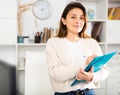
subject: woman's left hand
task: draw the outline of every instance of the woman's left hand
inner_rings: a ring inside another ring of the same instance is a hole
[[[87,60],[86,61],[87,66],[96,56],[97,55],[91,55],[93,56],[88,56]]]
[[[93,80],[93,74],[94,70],[93,69],[95,68],[92,67],[89,72],[87,72],[82,69],[80,69],[80,70],[76,76],[77,81],[78,80],[82,80],[91,81]]]

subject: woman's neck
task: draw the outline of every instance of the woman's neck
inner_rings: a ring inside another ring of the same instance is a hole
[[[66,38],[67,39],[72,42],[76,42],[81,38],[77,35],[67,35]]]

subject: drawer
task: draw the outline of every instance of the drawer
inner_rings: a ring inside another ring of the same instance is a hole
[[[110,88],[112,89],[107,89],[107,95],[120,95],[120,88]],[[102,95],[102,94],[101,93],[101,95]]]
[[[98,95],[106,95],[106,92],[105,91],[107,90],[103,89],[95,89],[95,94]]]
[[[109,77],[118,76],[120,76],[120,66],[112,66],[114,67],[109,67],[110,69],[110,73]]]
[[[120,88],[120,77],[115,77],[111,78],[108,78],[107,83],[107,88],[111,88],[118,87]]]

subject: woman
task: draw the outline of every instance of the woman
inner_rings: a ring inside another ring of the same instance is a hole
[[[92,89],[97,88],[100,86],[100,82],[104,80],[108,77],[109,73],[109,68],[108,70],[107,66],[103,66],[103,68],[97,72],[93,72],[93,67],[89,72],[85,72],[84,70],[85,68],[95,56],[103,55],[102,54],[102,52],[96,40],[95,40],[91,38],[85,33],[87,25],[86,16],[86,11],[83,5],[77,2],[70,2],[65,8],[61,17],[60,22],[60,27],[59,32],[57,36],[48,40],[46,48],[46,52],[48,67],[50,78],[55,94],[53,95],[95,95],[94,90]],[[71,86],[71,84],[75,79],[80,80],[86,80],[86,82],[80,83],[74,86]]]

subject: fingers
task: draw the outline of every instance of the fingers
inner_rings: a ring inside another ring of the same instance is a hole
[[[77,81],[78,80],[82,80],[82,76],[83,76],[81,72],[83,71],[81,68],[80,70],[76,76]]]
[[[86,64],[88,64],[97,56],[95,55],[91,55],[93,56],[89,56],[86,61]]]
[[[85,80],[89,81],[92,80],[93,77],[94,67],[92,67],[89,72],[86,72],[82,69],[80,69],[80,70],[76,77],[77,80]]]
[[[87,72],[86,72],[82,69],[80,69],[80,70],[76,77],[77,80],[81,80],[85,79],[85,78],[87,74]]]
[[[91,74],[92,73],[94,72],[94,68],[93,66],[90,70]]]

